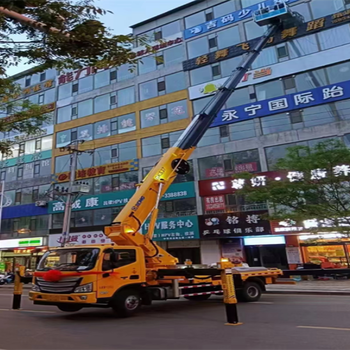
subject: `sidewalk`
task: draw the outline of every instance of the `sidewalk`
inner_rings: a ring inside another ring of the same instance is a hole
[[[309,294],[332,295],[350,295],[350,280],[328,280],[324,281],[320,280],[316,280],[312,281],[304,281],[296,282],[296,284],[273,284],[266,287],[267,291],[265,292],[272,294]]]

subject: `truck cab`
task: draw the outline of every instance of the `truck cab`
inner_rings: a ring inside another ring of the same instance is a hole
[[[146,272],[144,254],[141,248],[133,246],[118,246],[114,244],[94,245],[53,249],[45,253],[40,262],[34,275],[33,284],[33,289],[30,293],[30,299],[36,304],[54,305],[63,311],[77,311],[84,307],[94,306],[111,307],[125,313],[125,301],[120,300],[120,295],[124,295],[125,299],[129,298],[129,307],[138,307],[140,298],[138,294],[132,298],[126,295],[128,290],[132,290],[136,293],[141,293],[142,286],[146,281],[145,270]]]

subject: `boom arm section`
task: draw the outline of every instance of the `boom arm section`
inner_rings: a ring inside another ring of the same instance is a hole
[[[152,240],[154,225],[157,217],[159,201],[171,184],[178,173],[184,174],[189,169],[187,161],[191,155],[198,143],[210,126],[218,113],[239,84],[243,77],[266,44],[271,36],[276,32],[282,23],[280,18],[273,18],[272,24],[256,45],[253,50],[249,52],[241,64],[232,74],[204,108],[201,112],[194,117],[189,125],[174,146],[167,151],[146,177],[126,206],[122,210],[115,219],[111,227],[106,227],[105,230],[106,235],[119,245],[133,245],[141,247],[144,250],[148,266],[170,266],[176,264],[177,259],[173,257],[164,250],[157,246]],[[148,232],[145,236],[139,232],[143,224],[150,215],[151,213],[150,227]]]

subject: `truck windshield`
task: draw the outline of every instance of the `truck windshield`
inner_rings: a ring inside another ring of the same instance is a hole
[[[47,271],[53,269],[63,271],[85,271],[94,268],[99,253],[99,249],[95,248],[82,248],[76,249],[59,249],[46,252],[40,261],[37,268],[38,271]]]

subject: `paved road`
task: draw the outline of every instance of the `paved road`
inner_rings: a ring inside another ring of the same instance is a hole
[[[235,327],[224,326],[224,309],[220,298],[214,298],[202,303],[195,303],[187,301],[171,301],[164,303],[157,303],[153,306],[145,308],[137,316],[127,319],[116,319],[109,310],[89,309],[71,314],[67,314],[50,307],[35,307],[25,300],[23,304],[24,309],[36,311],[8,311],[12,298],[9,290],[0,290],[0,349],[77,349],[189,349],[246,349],[253,350],[268,349],[272,350],[297,349],[349,349],[350,325],[350,296],[265,295],[259,303],[238,304],[240,316],[243,325]]]

